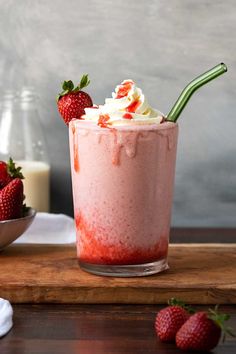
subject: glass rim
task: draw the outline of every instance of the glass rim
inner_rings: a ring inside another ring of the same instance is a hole
[[[113,131],[113,130],[120,131],[135,131],[166,130],[173,129],[178,127],[178,123],[176,123],[168,121],[158,124],[134,124],[118,125],[112,126],[108,128],[101,127],[97,125],[97,122],[93,121],[86,121],[78,119],[74,119],[70,121],[69,125],[69,129],[73,129],[73,127],[81,129],[87,129],[92,130],[98,132],[109,133]]]

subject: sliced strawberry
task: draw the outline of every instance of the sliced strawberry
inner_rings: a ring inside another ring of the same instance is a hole
[[[21,179],[19,178],[15,178],[4,187],[0,192],[0,221],[14,219],[18,218],[22,216],[23,206],[23,198],[24,200],[23,191],[23,184]]]

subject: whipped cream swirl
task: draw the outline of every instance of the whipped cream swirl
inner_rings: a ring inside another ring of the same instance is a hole
[[[81,118],[87,121],[93,121],[102,127],[108,127],[122,125],[135,125],[158,124],[162,123],[164,119],[162,114],[151,107],[148,103],[141,89],[137,87],[132,80],[124,80],[121,84],[117,86],[112,94],[112,98],[107,98],[104,105],[94,106],[89,108],[85,108],[85,114]]]

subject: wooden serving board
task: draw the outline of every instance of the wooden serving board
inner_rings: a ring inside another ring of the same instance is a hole
[[[75,246],[68,245],[64,246],[52,245],[19,245],[12,245],[0,253],[0,296],[9,300],[14,303],[113,303],[140,304],[158,304],[165,303],[171,297],[176,297],[193,304],[236,304],[236,244],[176,244],[170,245],[169,254],[169,261],[170,269],[162,273],[146,277],[132,278],[118,278],[97,276],[86,273],[79,268],[76,256]]]

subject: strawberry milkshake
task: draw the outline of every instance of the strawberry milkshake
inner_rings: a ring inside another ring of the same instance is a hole
[[[85,114],[79,119],[72,120],[69,124],[71,166],[73,190],[74,208],[77,237],[77,252],[80,265],[82,269],[96,274],[118,276],[139,276],[152,274],[168,269],[167,259],[173,190],[178,130],[178,124],[166,121],[161,113],[151,108],[142,92],[132,80],[126,80],[117,86],[111,98],[105,100],[104,105],[85,108]]]

